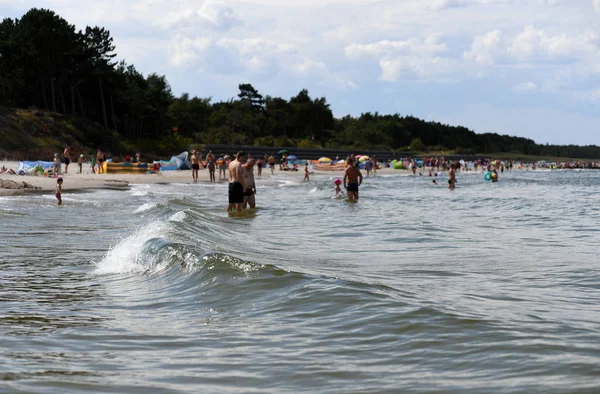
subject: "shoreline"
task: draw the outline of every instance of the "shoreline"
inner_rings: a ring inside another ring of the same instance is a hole
[[[191,170],[181,170],[161,172],[154,174],[95,174],[89,172],[89,164],[84,164],[84,170],[83,174],[70,173],[60,175],[64,179],[63,190],[68,193],[97,189],[128,190],[132,184],[153,184],[192,183]],[[0,174],[0,180],[16,182],[20,184],[24,182],[35,188],[20,188],[10,189],[0,188],[0,196],[6,196],[54,193],[57,178],[52,178],[40,176]],[[303,170],[295,171],[282,171],[277,168],[274,175],[289,178],[295,177],[301,180],[305,177]],[[389,168],[377,170],[377,174],[394,175],[410,174],[410,170],[396,170]],[[311,172],[311,176],[328,175],[332,176],[343,177],[343,171],[330,171],[316,170]],[[207,169],[201,169],[198,174],[198,184],[210,184],[210,177]],[[18,168],[18,162],[8,161],[0,161],[1,165],[14,169]],[[263,177],[271,176],[270,169],[263,168]],[[218,169],[216,173],[217,183],[227,183],[227,179],[218,179]],[[77,166],[71,165],[71,170],[77,172]],[[255,168],[255,177],[258,183],[261,179],[256,176],[257,172]]]
[[[94,174],[89,171],[89,163],[85,163],[83,174],[77,174],[77,165],[71,164],[71,169],[76,172],[60,175],[64,179],[63,190],[68,193],[84,192],[88,190],[127,190],[134,184],[166,184],[181,183],[192,184],[191,170],[181,170],[160,172],[156,174]],[[54,193],[57,178],[52,178],[40,176],[0,174],[0,180],[13,181],[19,184],[27,183],[34,188],[0,188],[0,196],[12,196],[32,194],[41,194]],[[377,170],[377,175],[411,176],[413,171],[405,169],[381,168]],[[304,171],[283,171],[276,168],[274,176],[283,176],[287,178],[297,178],[302,181],[304,175]],[[340,170],[333,171],[321,170],[312,170],[310,176],[326,176],[343,177],[344,172]],[[208,169],[201,169],[198,174],[198,184],[210,184],[210,179]],[[0,161],[0,165],[14,169],[18,168],[19,163],[14,161]],[[263,174],[265,178],[271,176],[270,169],[263,167]],[[218,180],[218,170],[216,170],[217,183],[228,183],[227,179]],[[254,170],[257,183],[262,179],[256,176],[258,170]],[[424,177],[429,170],[420,169]],[[524,171],[519,168],[512,171]],[[484,173],[478,169],[477,173]]]

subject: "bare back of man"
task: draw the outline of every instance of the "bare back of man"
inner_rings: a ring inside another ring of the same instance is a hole
[[[348,158],[346,163],[347,167],[344,175],[343,184],[347,191],[347,196],[350,201],[354,201],[358,200],[359,196],[359,187],[362,183],[363,177],[359,169],[354,166],[354,161],[352,158]]]
[[[238,152],[235,159],[229,165],[229,202],[227,210],[230,211],[235,206],[236,211],[240,212],[242,208],[244,197],[245,188],[243,183],[243,179],[241,175],[241,167],[244,156],[244,152]]]

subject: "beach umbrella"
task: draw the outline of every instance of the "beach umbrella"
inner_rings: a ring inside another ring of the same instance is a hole
[[[222,158],[226,159],[224,160],[231,159],[231,156],[227,154],[228,155],[226,155]]]
[[[319,162],[330,162],[333,160],[327,157],[321,157],[319,160]]]
[[[288,156],[288,159],[291,160],[296,160],[297,158],[296,156],[292,155]]]
[[[363,162],[369,160],[369,157],[367,156],[362,156],[359,158],[359,162]]]
[[[353,156],[357,159],[361,158],[363,156],[359,154],[360,155],[357,155]]]
[[[280,155],[289,153],[289,151],[284,149],[279,151],[276,153]]]

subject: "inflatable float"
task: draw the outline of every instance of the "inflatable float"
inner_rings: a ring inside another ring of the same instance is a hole
[[[149,172],[155,172],[154,166],[150,166],[146,163],[131,163],[127,162],[117,163],[105,161],[102,166],[103,172],[109,174],[145,174]]]

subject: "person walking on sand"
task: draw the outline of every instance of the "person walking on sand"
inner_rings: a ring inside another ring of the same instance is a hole
[[[359,198],[359,187],[362,183],[363,177],[359,169],[354,166],[354,161],[352,158],[348,158],[346,162],[347,167],[344,174],[343,183],[347,191],[348,201],[357,201]]]
[[[69,145],[66,145],[64,150],[63,152],[65,167],[65,174],[69,173],[68,172],[68,167],[71,161],[70,158],[70,149]]]
[[[245,188],[244,197],[243,202],[242,209],[245,209],[249,206],[251,210],[255,208],[255,199],[256,191],[255,180],[254,176],[253,169],[255,163],[255,159],[249,159],[246,163],[241,166],[241,174]]]
[[[59,178],[58,177],[55,191],[56,191],[55,195],[58,201],[58,206],[62,205],[62,190],[63,178]]]
[[[190,160],[192,172],[193,183],[196,184],[198,179],[198,172],[200,167],[199,164],[199,159],[196,150],[193,150],[192,153]]]
[[[235,205],[235,209],[238,213],[241,211],[244,198],[244,192],[246,191],[243,183],[243,179],[241,175],[241,170],[242,162],[245,156],[245,154],[241,151],[236,154],[236,158],[229,163],[229,201],[227,211],[229,212]]]

